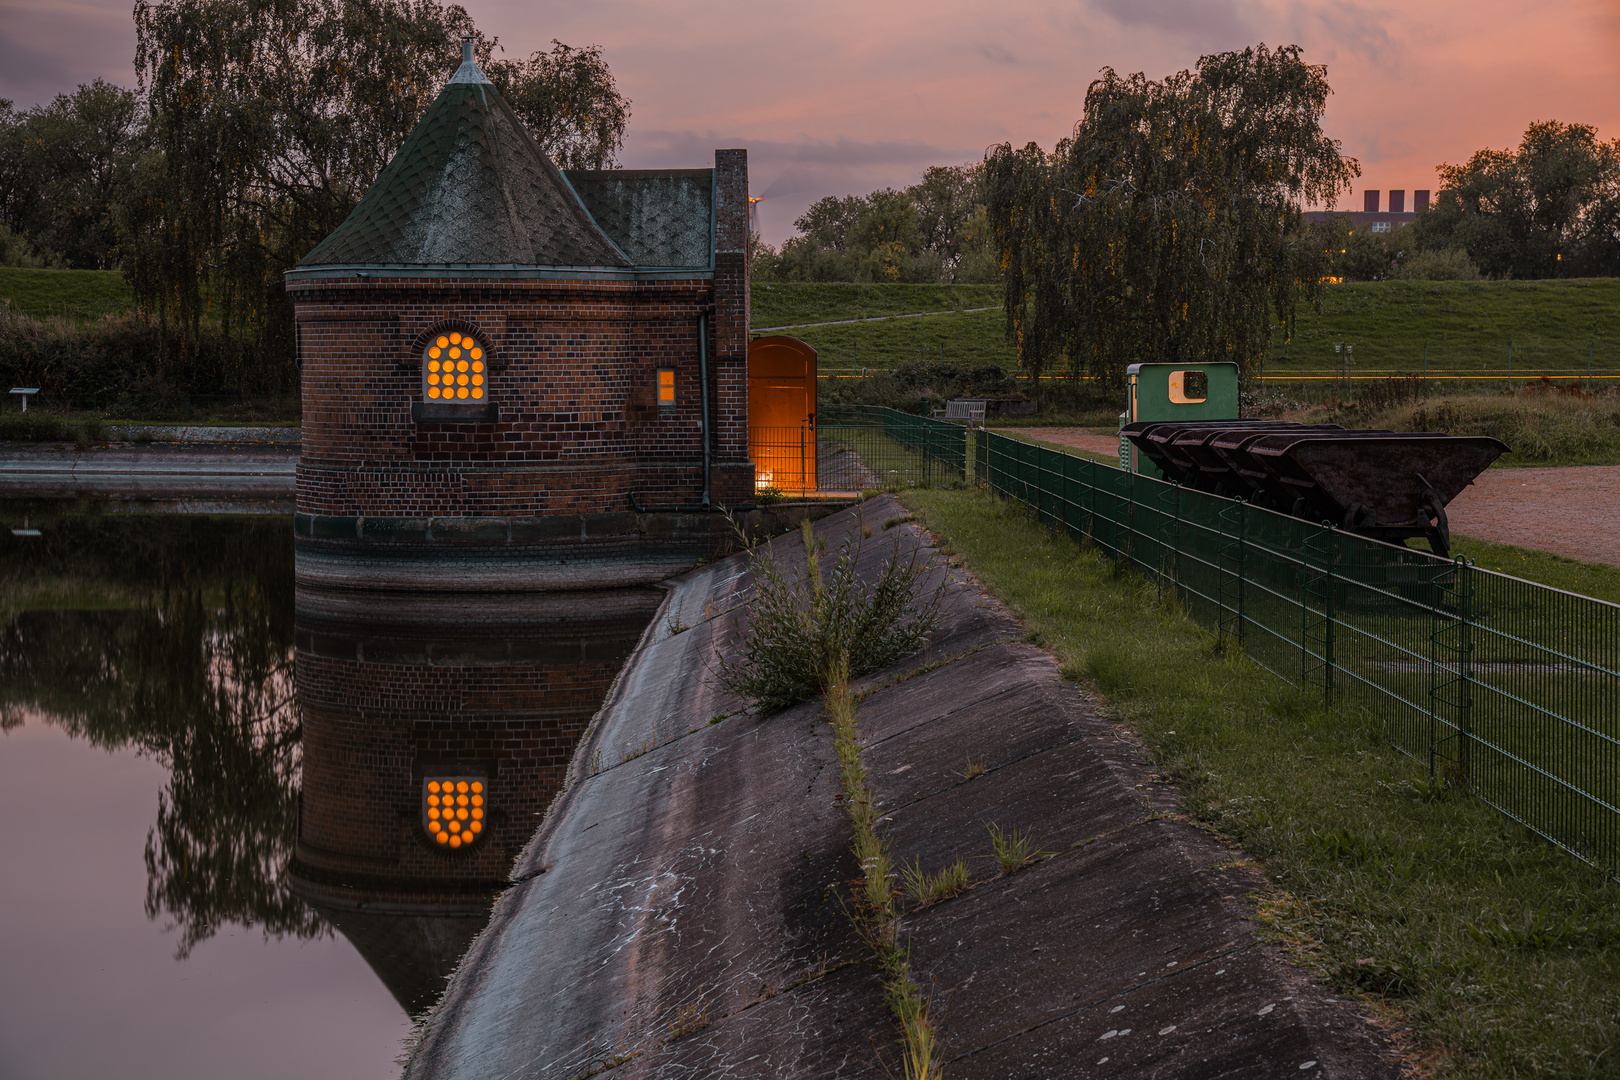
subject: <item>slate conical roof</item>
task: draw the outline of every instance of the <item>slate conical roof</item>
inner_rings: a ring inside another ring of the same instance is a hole
[[[467,47],[464,62],[349,217],[299,263],[299,267],[472,265],[483,266],[627,267],[630,262],[596,224],[569,185],[473,60]]]

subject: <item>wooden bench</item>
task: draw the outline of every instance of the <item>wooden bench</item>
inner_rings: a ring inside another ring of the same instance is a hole
[[[986,404],[985,399],[956,399],[948,402],[945,410],[933,409],[933,417],[940,418],[943,413],[943,418],[949,421],[965,421],[971,424],[976,421],[982,426],[985,418]]]

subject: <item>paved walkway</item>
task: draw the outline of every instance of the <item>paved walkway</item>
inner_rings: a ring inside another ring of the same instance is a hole
[[[0,444],[0,497],[69,498],[92,496],[132,499],[180,499],[213,498],[291,499],[294,493],[294,473],[298,459],[298,447],[285,445],[238,448],[212,444],[179,445],[154,443],[149,445],[122,444],[81,450],[69,445],[24,446]]]
[[[1074,448],[1107,456],[1117,462],[1119,450],[1118,435],[1091,434],[1085,428],[1059,427],[1014,427],[1016,428],[990,429],[1009,437],[1030,439]]]

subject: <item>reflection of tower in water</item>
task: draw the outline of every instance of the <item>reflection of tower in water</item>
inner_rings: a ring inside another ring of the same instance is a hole
[[[289,881],[294,892],[329,919],[355,946],[412,1016],[431,1006],[465,947],[487,920],[492,899],[559,788],[574,748],[661,597],[656,590],[555,594],[453,596],[320,592],[300,587],[298,595],[296,688],[304,735],[299,830]]]

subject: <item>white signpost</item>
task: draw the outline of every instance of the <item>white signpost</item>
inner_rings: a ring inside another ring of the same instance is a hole
[[[38,393],[39,388],[35,387],[31,388],[25,387],[12,387],[9,393],[20,396],[22,403],[22,411],[26,413],[29,396]]]

